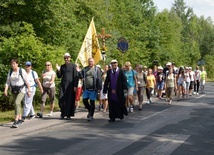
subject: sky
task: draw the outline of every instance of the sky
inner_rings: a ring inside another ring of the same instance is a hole
[[[186,4],[188,6],[192,8],[193,8],[194,13],[199,17],[203,15],[206,18],[210,16],[212,19],[213,22],[214,20],[214,0],[184,0],[184,1]],[[170,10],[170,7],[171,9],[173,2],[174,4],[174,0],[153,0],[158,9],[158,11],[162,11],[164,8],[165,10],[165,8]]]

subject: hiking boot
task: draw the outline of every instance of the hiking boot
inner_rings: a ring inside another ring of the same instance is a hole
[[[29,118],[31,120],[35,118],[35,115],[30,115]]]
[[[11,127],[12,128],[18,128],[19,124],[17,120],[15,120]]]
[[[22,120],[18,120],[18,125],[23,125],[23,123],[24,121]]]
[[[37,113],[37,116],[41,118],[43,118],[43,113],[39,112],[41,113]]]

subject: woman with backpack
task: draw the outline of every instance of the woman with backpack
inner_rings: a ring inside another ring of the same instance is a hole
[[[21,102],[25,95],[26,94],[27,94],[29,98],[31,95],[30,87],[29,83],[27,79],[27,75],[26,71],[18,66],[18,60],[14,59],[12,59],[11,62],[11,69],[8,74],[4,92],[5,97],[6,96],[8,96],[8,89],[10,89],[12,94],[13,100],[13,102],[15,106],[15,118],[12,128],[18,128],[18,126],[22,123],[21,116]]]

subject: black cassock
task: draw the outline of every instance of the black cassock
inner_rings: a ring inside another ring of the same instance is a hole
[[[70,63],[68,64],[67,65],[65,64],[61,65],[60,70],[61,71],[57,71],[57,77],[60,78],[61,78],[59,100],[59,104],[61,111],[61,117],[67,116],[66,117],[74,116],[75,106],[75,96],[74,87],[76,87],[77,89],[78,83],[78,73],[74,64]]]
[[[112,70],[110,70],[107,72],[107,76],[105,82],[104,81],[104,86],[103,93],[106,94],[108,89],[108,94],[109,112],[109,118],[114,120],[115,119],[117,118],[122,119],[125,117],[123,116],[128,114],[127,111],[125,104],[125,101],[124,90],[128,91],[127,90],[127,81],[125,76],[123,70],[122,70],[118,68],[117,72],[119,72],[118,75],[116,88],[116,92],[118,99],[118,101],[113,101],[111,98],[111,94],[112,90],[111,85],[112,82],[111,75]]]

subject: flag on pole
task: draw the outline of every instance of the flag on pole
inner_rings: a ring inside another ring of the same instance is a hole
[[[96,30],[93,18],[92,19],[88,29],[85,37],[81,47],[80,51],[76,60],[77,63],[78,59],[81,63],[83,67],[87,66],[88,64],[88,58],[93,57],[96,65],[101,59],[102,61],[102,55],[101,53],[99,44],[98,39],[96,36]]]

